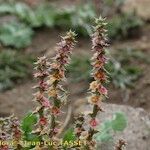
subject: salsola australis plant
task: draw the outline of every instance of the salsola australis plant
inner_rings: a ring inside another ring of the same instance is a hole
[[[57,53],[55,57],[53,59],[53,63],[48,62],[46,57],[45,56],[38,59],[36,63],[37,67],[36,68],[37,72],[34,76],[39,79],[39,84],[34,88],[38,88],[38,92],[36,93],[35,94],[36,100],[40,103],[40,107],[33,113],[38,113],[39,117],[39,121],[38,124],[39,128],[36,132],[42,137],[42,135],[46,135],[48,139],[50,138],[51,140],[59,142],[57,138],[57,134],[59,133],[59,129],[61,126],[61,124],[58,118],[62,113],[61,107],[65,102],[66,96],[66,92],[61,85],[61,82],[65,80],[65,68],[68,63],[69,63],[70,55],[76,41],[75,40],[75,34],[76,33],[69,31],[65,37],[62,37],[61,42],[57,44]],[[52,145],[52,147],[57,149],[58,146]],[[48,77],[47,81],[44,79]],[[43,139],[43,141],[47,139]]]
[[[85,150],[86,149],[93,150],[93,147],[94,149],[96,145],[96,141],[94,139],[94,135],[99,131],[95,130],[99,123],[97,117],[98,113],[102,111],[101,104],[102,101],[104,97],[107,97],[107,90],[104,86],[104,85],[107,81],[107,72],[104,67],[107,61],[107,59],[105,55],[105,49],[108,45],[107,40],[108,42],[106,35],[107,30],[105,28],[106,24],[105,19],[101,18],[95,20],[96,25],[94,28],[94,32],[92,36],[92,51],[94,52],[93,56],[91,60],[92,61],[91,64],[93,67],[92,74],[91,74],[94,79],[95,80],[91,82],[89,89],[90,96],[88,97],[88,101],[90,105],[92,108],[90,112],[88,114],[77,117],[76,122],[76,134],[80,140],[80,138],[86,140],[86,145],[84,145]],[[85,121],[86,123],[86,127],[84,127]]]
[[[71,51],[73,48],[76,41],[75,40],[75,33],[73,32],[69,32],[68,31],[67,36],[63,37],[61,42],[59,44],[58,42],[57,55],[53,58],[54,62],[51,65],[51,70],[49,78],[50,85],[48,90],[48,94],[49,96],[53,101],[53,105],[51,111],[52,115],[51,116],[51,126],[50,137],[53,137],[58,131],[57,125],[58,127],[59,125],[59,123],[57,121],[57,116],[61,114],[62,113],[61,108],[62,104],[66,103],[65,102],[66,96],[66,92],[61,85],[60,82],[65,80],[65,68],[66,66],[69,62]]]
[[[92,49],[94,52],[94,54],[92,58],[92,64],[93,68],[92,75],[94,79],[94,80],[90,85],[90,92],[91,94],[89,98],[89,102],[92,106],[92,112],[91,112],[88,114],[90,117],[91,118],[89,122],[90,126],[88,133],[87,141],[91,144],[88,144],[94,146],[94,141],[92,141],[94,134],[98,132],[95,129],[95,128],[98,124],[98,119],[96,118],[98,114],[98,112],[102,111],[101,104],[102,101],[104,97],[107,97],[107,90],[104,86],[104,85],[107,81],[107,73],[104,67],[107,61],[107,59],[105,55],[105,48],[108,46],[107,41],[106,33],[107,31],[105,28],[106,24],[105,19],[101,18],[95,20],[96,25],[94,29],[95,30],[93,35],[92,36]]]
[[[16,118],[16,117],[12,115],[13,116],[7,117],[9,118],[0,119],[0,142],[1,142],[0,146],[0,150],[8,150],[10,149],[10,145],[12,145],[11,149],[13,147],[14,149],[18,149],[18,150],[22,148],[21,144],[20,146],[20,141],[22,137],[21,136],[21,131],[20,124],[18,118]]]
[[[63,116],[62,107],[66,102],[67,92],[62,86],[62,82],[65,81],[65,69],[66,65],[68,65],[72,51],[76,42],[75,39],[76,34],[71,31],[66,34],[57,45],[57,52],[55,56],[50,63],[45,56],[38,58],[35,69],[36,71],[34,77],[38,80],[38,84],[33,88],[36,89],[36,93],[34,93],[35,101],[39,104],[37,108],[26,116],[21,122],[14,116],[9,117],[0,119],[0,150],[41,150],[92,150],[96,149],[97,142],[94,137],[96,133],[98,133],[97,127],[99,123],[97,115],[102,111],[101,105],[101,101],[107,96],[107,89],[105,88],[105,84],[107,81],[107,72],[104,67],[107,60],[105,53],[105,48],[108,46],[107,41],[105,26],[105,19],[101,18],[95,20],[96,24],[94,28],[94,32],[92,36],[92,49],[94,53],[92,60],[93,71],[92,69],[92,76],[94,80],[90,85],[89,91],[90,95],[88,98],[89,104],[92,108],[90,112],[87,113],[83,112],[75,119],[75,123],[74,128],[65,132],[64,136],[60,137],[60,132],[62,129],[63,124],[59,118]],[[116,149],[121,149],[124,144],[121,140],[116,147]]]
[[[61,128],[61,124],[57,118],[62,114],[61,107],[65,102],[66,96],[66,92],[61,85],[61,82],[65,80],[65,66],[69,63],[70,57],[71,52],[76,42],[75,39],[76,34],[70,30],[65,37],[61,37],[61,41],[57,45],[57,53],[53,60],[51,64],[45,56],[38,58],[37,62],[35,63],[36,67],[35,66],[36,73],[35,71],[34,77],[38,79],[38,84],[33,88],[37,89],[35,95],[34,93],[35,99],[33,100],[38,101],[39,105],[36,109],[23,119],[22,124],[19,123],[18,119],[13,116],[9,117],[5,119],[2,118],[0,121],[0,141],[4,144],[0,144],[0,150],[5,150],[14,149],[18,150],[25,149],[42,149],[46,148],[51,149],[56,149],[61,148],[60,144],[55,143],[60,143],[60,139],[57,138],[57,134],[59,133],[59,128]],[[41,142],[33,146],[32,143],[37,141]],[[23,140],[32,142],[28,145],[25,141]],[[49,144],[48,141],[52,141]]]

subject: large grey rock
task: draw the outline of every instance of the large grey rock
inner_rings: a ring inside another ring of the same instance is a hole
[[[116,133],[114,136],[114,143],[119,140],[117,139],[123,139],[127,142],[126,149],[129,150],[149,150],[150,148],[150,115],[142,109],[140,108],[133,108],[129,106],[118,105],[114,104],[103,104],[103,109],[104,107],[105,112],[103,112],[98,116],[101,123],[102,122],[106,120],[111,119],[114,113],[119,111],[124,112],[124,113],[126,116],[128,121],[128,125],[126,129],[122,132],[120,133]],[[105,150],[113,150],[114,146],[114,144],[110,142],[111,143],[106,143],[98,149]],[[86,109],[89,110],[88,106],[82,105],[82,103],[79,105],[81,106],[76,109],[76,113],[80,112]]]

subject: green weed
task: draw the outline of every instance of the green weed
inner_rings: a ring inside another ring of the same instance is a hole
[[[103,123],[100,128],[100,132],[99,133],[95,135],[96,140],[100,142],[106,142],[106,141],[108,142],[109,140],[113,140],[113,134],[114,132],[123,131],[127,126],[127,119],[124,113],[120,112],[116,112],[114,115],[112,120],[107,120],[104,122]]]
[[[24,56],[19,54],[18,52],[9,50],[4,50],[0,52],[0,91],[12,88],[13,87],[15,83],[17,83],[21,81],[27,77],[29,77],[31,74],[31,69],[34,58],[28,55],[24,55]]]
[[[79,6],[61,9],[55,8],[55,7],[48,4],[42,4],[36,7],[37,8],[32,8],[27,5],[24,3],[2,3],[0,6],[0,15],[3,15],[8,14],[16,16],[21,23],[22,25],[14,23],[9,24],[5,27],[0,27],[0,29],[2,33],[0,33],[1,37],[1,40],[2,44],[7,45],[11,45],[17,48],[20,48],[28,46],[31,42],[33,31],[34,28],[45,27],[55,28],[55,27],[67,30],[71,28],[76,31],[79,35],[85,36],[89,36],[92,32],[93,28],[92,30],[91,22],[93,22],[93,18],[96,17],[96,12],[92,4],[87,4],[83,6]],[[111,39],[122,39],[135,36],[140,33],[140,30],[143,24],[142,20],[133,13],[125,14],[126,13],[122,13],[116,15],[116,14],[107,22],[109,22],[107,28],[108,28],[108,32]],[[19,25],[19,31],[20,33],[23,29],[22,33],[26,30],[26,34],[22,34],[21,38],[19,44],[16,44],[16,42],[18,35],[14,34]],[[7,40],[9,32],[11,36]]]
[[[108,24],[108,34],[111,39],[124,39],[128,38],[135,37],[141,33],[140,28],[141,30],[142,25],[144,24],[142,20],[133,13],[124,13],[117,15],[113,16],[110,20]]]
[[[71,80],[72,78],[71,82],[76,82],[85,81],[89,82],[90,78],[90,72],[92,68],[90,64],[90,61],[88,55],[87,57],[83,57],[75,56],[74,57],[73,56],[70,64],[67,68],[68,71],[68,75],[72,77]]]
[[[3,24],[0,28],[0,42],[4,44],[6,46],[12,46],[19,49],[19,48],[23,48],[31,44],[32,37],[33,33],[32,29],[29,27],[28,27],[24,24],[13,22],[9,23],[7,23]]]

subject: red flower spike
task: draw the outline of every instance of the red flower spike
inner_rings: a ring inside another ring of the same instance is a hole
[[[107,81],[107,72],[105,68],[105,63],[106,65],[108,58],[107,60],[105,53],[106,55],[105,48],[108,46],[107,41],[107,36],[105,28],[106,24],[104,19],[100,17],[100,18],[95,20],[96,25],[94,29],[94,32],[92,36],[92,51],[94,52],[93,56],[91,60],[92,61],[91,63],[93,67],[92,74],[92,78],[93,76],[95,81],[93,81],[90,85],[90,91],[91,95],[88,100],[91,105],[92,103],[92,112],[88,113],[91,119],[89,123],[90,125],[90,127],[88,131],[89,134],[88,135],[87,141],[89,142],[93,140],[93,137],[96,132],[97,132],[94,128],[98,125],[98,121],[96,118],[99,112],[102,111],[101,107],[101,103],[103,96],[107,96],[108,92],[106,88],[102,85]],[[89,148],[90,150],[90,145],[92,144],[89,144]]]

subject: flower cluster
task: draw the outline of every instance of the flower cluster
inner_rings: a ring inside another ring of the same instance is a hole
[[[56,134],[58,133],[58,126],[61,124],[57,121],[57,117],[62,113],[61,108],[61,107],[64,103],[66,98],[66,92],[63,88],[60,83],[61,82],[65,80],[65,69],[66,65],[68,65],[70,59],[70,55],[73,48],[75,44],[75,38],[76,34],[70,30],[65,37],[61,37],[61,42],[57,44],[57,53],[55,57],[53,58],[54,62],[50,64],[50,73],[48,78],[49,78],[48,82],[49,82],[48,96],[49,98],[53,103],[52,102],[51,115],[52,113],[51,118],[50,134],[49,132],[50,137],[52,137]]]
[[[0,119],[0,141],[3,142],[11,138],[11,135],[7,133],[9,133],[9,118],[3,118],[5,119],[1,118]],[[3,144],[5,145],[0,145],[0,149],[5,150],[9,150],[9,145],[7,144]]]
[[[13,116],[10,121],[11,122],[11,126],[10,127],[12,131],[12,135],[14,140],[19,142],[21,139],[21,135],[22,133],[21,132],[19,119],[18,118]],[[18,144],[19,144],[19,143],[18,142]]]
[[[126,144],[126,142],[124,140],[120,139],[115,148],[115,150],[122,150],[123,148]]]
[[[39,130],[37,130],[39,133],[40,135],[41,133],[44,129],[44,127],[47,123],[47,116],[45,115],[45,111],[46,109],[50,109],[51,107],[50,101],[49,100],[46,96],[46,94],[48,87],[47,80],[46,80],[49,74],[48,70],[49,66],[49,64],[47,59],[44,55],[43,57],[38,58],[38,61],[34,64],[36,64],[35,71],[36,69],[36,74],[35,72],[34,77],[38,79],[38,85],[34,86],[33,88],[37,89],[37,92],[34,94],[35,98],[35,99],[40,105],[36,112],[37,114],[38,112],[39,118],[39,123],[38,121]]]
[[[79,139],[81,139],[81,137],[83,134],[83,133],[85,130],[83,126],[83,125],[85,121],[84,115],[82,114],[78,115],[75,119],[75,129],[74,129],[76,137]]]
[[[65,67],[69,62],[71,51],[73,49],[75,42],[75,33],[71,31],[70,30],[65,37],[61,37],[61,42],[57,44],[57,52],[56,56],[52,59],[54,61],[51,63],[49,63],[47,58],[44,56],[37,59],[39,60],[35,63],[36,65],[35,70],[36,68],[36,74],[35,72],[34,77],[38,79],[38,85],[34,86],[34,88],[38,90],[37,91],[34,95],[36,100],[40,105],[34,112],[34,114],[39,114],[38,125],[39,128],[33,133],[37,133],[41,136],[42,134],[46,135],[50,138],[55,138],[57,133],[59,132],[59,127],[60,123],[57,119],[58,116],[62,113],[61,108],[64,102],[65,96],[66,91],[61,86],[60,82],[65,80]]]
[[[1,143],[3,142],[6,144],[1,144],[0,147],[1,150],[8,150],[14,148],[12,149],[17,149],[22,148],[21,144],[20,144],[22,133],[20,127],[20,123],[18,119],[19,118],[17,118],[13,115],[9,117],[4,119],[2,117],[0,120],[0,139]],[[9,141],[12,142],[10,141],[15,141],[15,144],[14,145],[10,145],[9,142]]]
[[[94,134],[97,133],[96,129],[95,129],[99,123],[97,117],[98,112],[102,111],[101,104],[102,101],[104,97],[107,97],[108,92],[104,85],[107,81],[107,73],[104,67],[107,62],[107,59],[105,55],[105,48],[108,46],[106,33],[107,31],[105,28],[106,24],[104,19],[100,17],[99,19],[96,19],[96,25],[94,29],[94,33],[92,36],[92,51],[94,51],[94,54],[92,58],[92,65],[93,67],[92,76],[94,79],[94,80],[90,85],[89,89],[91,94],[90,95],[88,98],[88,102],[93,106],[93,108],[92,112],[89,113],[90,118],[91,118],[89,122],[90,126],[90,128],[88,134],[89,134],[87,139],[90,143],[92,141],[93,137]],[[94,144],[94,141],[93,142]]]

